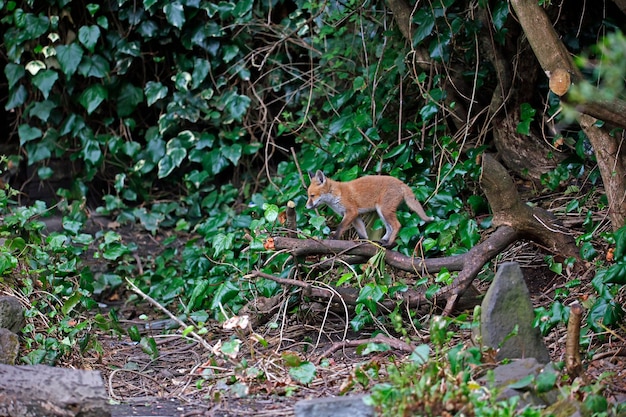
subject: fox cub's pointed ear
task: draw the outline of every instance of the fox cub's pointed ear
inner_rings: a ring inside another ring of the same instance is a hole
[[[315,176],[312,171],[308,171],[308,175],[310,180],[312,180]]]
[[[322,184],[324,183],[326,179],[325,175],[321,170],[317,170],[315,177],[316,181],[320,184]]]

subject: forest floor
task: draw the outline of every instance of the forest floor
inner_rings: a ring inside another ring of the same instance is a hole
[[[406,357],[405,353],[389,352],[360,355],[353,346],[326,354],[334,342],[368,338],[377,329],[371,328],[357,334],[352,333],[343,316],[336,314],[325,315],[326,306],[314,303],[299,306],[298,313],[277,315],[267,324],[250,329],[264,337],[265,344],[255,343],[250,331],[242,330],[236,334],[215,322],[204,337],[210,346],[229,340],[234,334],[243,341],[240,351],[235,359],[220,358],[204,345],[182,336],[175,326],[171,331],[163,328],[171,321],[152,305],[129,291],[107,293],[100,302],[105,306],[103,313],[114,307],[122,327],[137,326],[143,335],[153,337],[158,347],[159,357],[152,357],[128,337],[101,332],[96,336],[103,348],[103,355],[91,354],[73,360],[67,366],[98,370],[102,373],[111,401],[120,404],[114,407],[114,416],[140,415],[145,416],[293,416],[293,406],[297,400],[366,392],[376,381],[370,380],[370,386],[360,385],[357,370],[378,369],[393,359]],[[583,357],[589,381],[597,381],[601,375],[610,374],[605,380],[607,397],[613,401],[626,401],[626,327],[594,337],[585,349],[592,354]],[[557,290],[565,288],[567,279],[550,271],[541,252],[531,244],[520,242],[507,251],[500,261],[516,261],[520,263],[535,306],[549,308]],[[136,261],[156,256],[164,249],[161,243],[167,236],[154,236],[134,227],[124,227],[117,230],[127,242],[135,242],[138,246]],[[293,352],[316,365],[317,375],[307,387],[293,382],[284,364],[283,353]],[[557,326],[545,339],[553,362],[564,359],[565,327]],[[591,291],[589,281],[571,289],[569,299],[584,299]],[[415,344],[427,340],[427,322],[425,318],[424,329],[413,334]],[[458,329],[458,341],[470,344],[470,331]],[[488,283],[476,281],[475,285],[483,294],[487,289]],[[93,264],[92,269],[103,271],[107,266]]]

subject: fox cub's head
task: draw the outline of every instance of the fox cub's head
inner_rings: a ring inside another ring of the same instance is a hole
[[[311,182],[308,188],[308,199],[306,205],[306,209],[311,209],[315,208],[319,205],[326,202],[326,198],[329,192],[329,182],[325,175],[320,169],[314,174],[309,171],[309,175]]]

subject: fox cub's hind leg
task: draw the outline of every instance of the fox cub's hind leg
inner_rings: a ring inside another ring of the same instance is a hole
[[[388,247],[394,244],[396,237],[401,225],[397,218],[395,209],[387,210],[380,206],[376,206],[376,211],[384,224],[386,231],[385,235],[382,237],[380,242],[383,246]]]

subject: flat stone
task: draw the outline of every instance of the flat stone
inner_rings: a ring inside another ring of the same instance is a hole
[[[295,417],[375,417],[374,409],[370,406],[365,404],[363,400],[365,396],[347,396],[345,397],[330,397],[306,400],[302,400],[296,403],[294,409]]]

